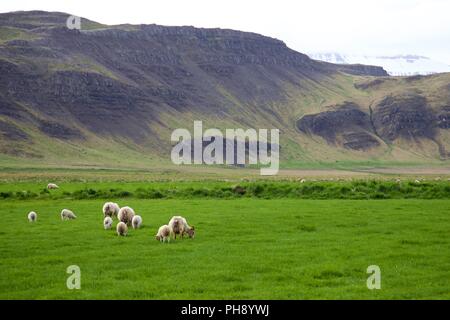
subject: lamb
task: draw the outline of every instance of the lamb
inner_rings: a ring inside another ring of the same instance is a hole
[[[120,208],[117,203],[111,202],[106,202],[103,206],[103,211],[104,217],[108,217],[106,216],[113,217],[117,217]]]
[[[195,228],[188,225],[188,224],[185,218],[181,216],[175,216],[173,217],[172,217],[168,224],[170,229],[171,229],[171,233],[174,237],[176,240],[176,235],[179,234],[183,239],[184,234],[188,234],[189,238],[194,238],[195,234]]]
[[[30,211],[32,212],[29,212],[28,217],[29,222],[35,222],[37,219],[37,215],[34,211]]]
[[[53,183],[49,183],[47,186],[47,189],[58,189],[59,187],[59,186]]]
[[[63,209],[61,212],[61,219],[64,220],[76,219],[77,218],[75,214],[70,210],[66,209]]]
[[[108,216],[104,218],[104,223],[103,221],[104,229],[107,230],[108,230],[112,228],[113,221],[111,217]]]
[[[120,209],[118,213],[118,220],[127,224],[127,225],[131,225],[133,217],[134,217],[135,213],[133,209],[127,206],[125,206]]]
[[[135,215],[134,217],[133,215],[132,221],[132,225],[133,229],[139,229],[142,223],[142,219],[141,216],[137,215]]]
[[[117,225],[116,230],[118,235],[121,236],[126,236],[128,231],[128,229],[127,225],[123,222],[119,222]]]
[[[163,242],[163,243],[167,241],[168,242],[170,242],[170,232],[171,234],[170,228],[168,225],[164,225],[160,227],[155,237],[157,241]]]

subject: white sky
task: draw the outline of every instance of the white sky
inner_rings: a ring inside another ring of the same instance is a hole
[[[296,0],[144,0],[98,1],[90,0],[3,0],[0,4],[0,12],[24,10],[41,10],[66,12],[106,24],[130,23],[134,24],[191,25],[198,27],[217,27],[256,32],[282,40],[291,48],[304,53],[325,51],[371,55],[414,54],[424,55],[446,63],[450,65],[450,0]]]

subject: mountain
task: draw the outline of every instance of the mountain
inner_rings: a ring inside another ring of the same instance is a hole
[[[396,76],[428,75],[436,73],[450,72],[450,65],[422,56],[409,54],[405,55],[385,56],[378,56],[362,55],[335,53],[330,52],[326,53],[311,53],[307,55],[313,59],[338,64],[363,64],[381,66],[391,75]]]
[[[202,120],[205,128],[280,128],[282,166],[296,166],[303,163],[346,161],[418,162],[445,161],[449,155],[450,74],[398,78],[391,78],[382,67],[357,64],[335,64],[314,60],[287,47],[282,41],[252,33],[223,29],[205,29],[190,27],[170,27],[155,25],[122,25],[108,26],[85,19],[81,19],[81,30],[70,30],[66,27],[67,13],[32,11],[0,14],[0,163],[62,165],[139,167],[170,162],[171,134],[176,127],[192,130],[193,120]]]

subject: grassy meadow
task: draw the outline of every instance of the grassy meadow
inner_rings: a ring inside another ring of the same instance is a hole
[[[413,181],[371,180],[321,181],[187,181],[181,182],[133,181],[113,182],[101,179],[83,182],[58,181],[61,189],[45,192],[44,182],[31,180],[11,181],[4,178],[0,184],[0,199],[3,223],[0,232],[0,299],[450,299],[450,275],[450,184],[447,180],[437,181],[429,179],[418,184]],[[118,237],[114,230],[103,230],[102,206],[105,200],[117,201],[121,206],[129,205],[144,218],[141,230],[129,230],[128,237]],[[158,243],[154,237],[158,227],[177,214],[183,215],[198,230],[195,239],[176,240],[168,244]],[[81,270],[81,290],[69,290],[66,286],[68,265],[78,265]],[[381,290],[367,290],[368,265],[378,265],[381,269]],[[71,221],[61,221],[59,214],[62,208],[72,209],[79,218]],[[37,223],[29,223],[26,216],[31,209],[38,213]],[[352,194],[360,195],[354,201]],[[155,196],[157,190],[163,197]]]

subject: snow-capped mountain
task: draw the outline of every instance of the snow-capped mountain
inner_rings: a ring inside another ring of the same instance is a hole
[[[328,53],[312,53],[308,54],[312,59],[324,61],[332,63],[343,64],[360,64],[380,66],[384,68],[390,75],[397,76],[422,75],[445,72],[450,72],[450,66],[444,63],[423,56],[407,54],[409,55],[383,56],[376,56],[334,53],[330,52]]]

